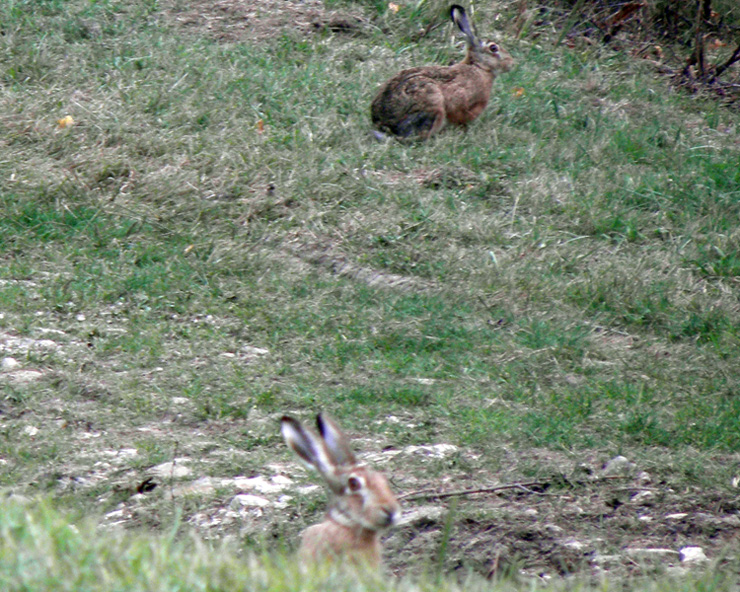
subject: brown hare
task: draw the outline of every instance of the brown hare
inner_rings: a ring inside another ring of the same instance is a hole
[[[291,417],[283,416],[281,422],[281,430],[286,443],[306,464],[317,470],[328,486],[332,499],[324,521],[308,528],[303,533],[299,554],[302,560],[314,563],[336,560],[347,561],[350,565],[373,569],[379,568],[381,561],[380,532],[395,523],[401,512],[400,506],[385,477],[359,463],[350,448],[348,439],[336,423],[325,414],[318,414],[317,419],[318,434]]]
[[[403,70],[385,83],[380,89],[371,106],[372,124],[381,132],[387,132],[401,138],[416,137],[425,139],[440,130],[448,122],[464,126],[479,116],[488,103],[494,78],[500,73],[510,70],[514,64],[512,57],[495,42],[479,40],[471,27],[464,8],[453,4],[450,9],[450,17],[467,39],[467,52],[463,61],[451,66],[427,66]]]

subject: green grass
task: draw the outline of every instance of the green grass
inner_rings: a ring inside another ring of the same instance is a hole
[[[317,364],[361,365],[368,359],[389,357],[389,377],[435,370],[453,378],[465,365],[463,352],[474,352],[472,364],[487,365],[493,351],[551,348],[556,359],[589,355],[589,328],[594,322],[660,341],[698,340],[703,355],[722,354],[737,342],[737,314],[727,294],[738,274],[732,233],[738,218],[738,162],[732,144],[713,136],[714,146],[696,146],[711,133],[688,103],[680,119],[674,115],[681,102],[665,103],[665,94],[636,91],[647,84],[639,72],[612,73],[608,61],[600,66],[601,88],[590,97],[582,89],[596,67],[584,58],[520,49],[520,68],[496,85],[501,99],[466,136],[450,133],[423,146],[373,145],[364,138],[364,100],[373,85],[331,75],[326,63],[353,42],[278,39],[273,47],[216,46],[203,41],[178,46],[150,22],[132,40],[126,28],[106,32],[114,41],[97,55],[82,36],[66,55],[78,64],[72,73],[56,68],[38,81],[31,74],[5,88],[3,104],[21,110],[32,129],[8,119],[27,162],[36,160],[61,177],[48,179],[6,159],[3,168],[19,180],[3,192],[3,250],[18,271],[5,273],[12,278],[55,269],[41,289],[40,305],[94,312],[115,302],[137,307],[145,325],[168,313],[225,312],[257,327],[255,336],[276,348],[297,339],[322,357]],[[312,233],[329,241],[334,227],[343,233],[339,246],[345,255],[373,268],[439,282],[443,291],[424,302],[408,305],[415,297],[383,295],[368,305],[367,287],[340,279],[299,278],[288,294],[289,278],[264,276],[256,247],[267,243],[279,257],[281,241],[308,223]],[[495,187],[507,196],[488,196],[484,187],[425,189],[403,176],[445,162],[457,162],[483,179],[498,175]],[[42,41],[20,28],[14,34],[51,61],[56,44],[69,43],[69,22],[52,2],[36,15],[52,25]],[[238,223],[262,182],[273,180],[294,205],[284,213]],[[529,299],[498,339],[489,339],[487,311],[478,302],[492,292],[509,304],[521,294]],[[79,127],[55,131],[54,118],[70,111],[57,97],[82,82],[99,111],[82,111]],[[155,359],[167,345],[133,330],[126,342],[110,345],[134,356],[150,348]],[[8,283],[3,298],[20,318],[33,311]],[[257,286],[272,281],[248,301],[228,305],[224,294]],[[357,175],[358,165],[365,171],[395,172],[401,180],[384,190],[384,180]],[[94,18],[111,19],[119,5],[86,6]],[[351,332],[361,344],[337,349],[332,333]],[[289,308],[264,317],[259,310],[272,300],[292,302]],[[511,99],[509,89],[520,84],[526,89],[525,99]],[[561,303],[565,320],[547,309],[549,300]],[[494,266],[485,253],[499,249],[504,262]],[[357,212],[367,212],[358,228],[346,228]],[[383,326],[376,338],[362,339],[378,321]],[[290,166],[295,152],[303,156],[299,171]],[[266,124],[265,138],[258,138],[256,120]],[[445,285],[460,287],[467,295],[446,292]],[[7,71],[26,71],[6,58]],[[122,199],[114,196],[134,176]],[[352,122],[338,130],[340,116]],[[162,143],[157,151],[140,144]]]
[[[305,34],[287,27],[262,40],[218,41],[201,26],[187,31],[163,2],[7,1],[0,9],[0,331],[17,338],[54,339],[60,347],[48,350],[8,348],[4,354],[43,374],[35,383],[2,382],[1,483],[25,493],[41,491],[78,510],[107,509],[105,481],[90,494],[60,489],[61,474],[83,472],[75,457],[82,445],[139,448],[138,470],[174,458],[179,447],[200,455],[191,433],[208,434],[210,450],[243,450],[253,471],[286,456],[274,419],[284,412],[306,414],[328,408],[352,431],[367,430],[388,445],[445,441],[490,458],[505,447],[603,455],[626,451],[649,460],[654,455],[735,455],[740,452],[740,334],[739,284],[740,166],[734,130],[740,122],[736,111],[678,93],[629,55],[586,48],[553,48],[546,38],[504,39],[519,65],[495,82],[492,105],[467,131],[451,129],[425,143],[376,142],[369,133],[369,102],[379,83],[402,67],[458,58],[444,26],[413,42],[412,35],[444,8],[440,3],[421,3],[417,12],[390,14],[377,2],[330,4],[378,19],[363,35]],[[241,463],[221,457],[201,470],[236,475]],[[413,419],[413,431],[381,423],[392,414]],[[493,11],[478,6],[481,30],[494,29]],[[23,437],[27,425],[42,426],[44,438]],[[725,496],[737,495],[725,477],[715,485]],[[505,29],[514,9],[505,7],[496,28]],[[56,122],[69,114],[76,124],[63,129]],[[169,509],[152,523],[175,519]],[[81,432],[105,434],[80,441]]]
[[[178,537],[176,528],[158,538],[107,532],[100,535],[85,520],[74,522],[52,510],[47,503],[20,503],[6,500],[5,509],[0,520],[0,560],[3,588],[9,592],[32,590],[157,590],[228,590],[245,589],[265,591],[320,590],[329,585],[340,590],[377,590],[379,585],[388,590],[410,591],[503,590],[516,589],[514,580],[504,580],[494,583],[468,576],[459,583],[435,581],[432,577],[393,582],[369,576],[362,578],[339,572],[319,571],[302,573],[284,557],[244,555],[227,543],[211,547],[196,539]],[[734,589],[727,577],[707,569],[706,573],[679,580],[666,578],[659,582],[633,581],[630,590],[649,591],[675,590],[717,592]],[[572,582],[566,587],[558,585],[539,585],[526,587],[530,590],[617,590],[606,582],[594,588],[584,583]]]

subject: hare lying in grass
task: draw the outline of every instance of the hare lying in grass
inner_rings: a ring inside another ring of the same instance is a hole
[[[467,39],[467,54],[462,61],[449,67],[437,66],[418,67],[401,71],[382,86],[371,105],[371,117],[373,125],[379,130],[403,138],[414,136],[425,139],[440,130],[447,121],[464,126],[479,116],[488,103],[494,78],[500,73],[510,70],[514,64],[512,57],[495,42],[479,40],[471,27],[464,8],[458,5],[451,5],[450,17]]]
[[[299,552],[302,559],[314,562],[337,560],[347,560],[352,564],[373,569],[379,567],[381,560],[380,531],[394,524],[401,512],[400,506],[385,477],[359,463],[349,446],[349,441],[337,424],[326,415],[318,414],[317,419],[318,435],[291,417],[283,416],[281,422],[281,431],[288,446],[306,463],[317,470],[328,486],[332,500],[324,521],[305,530],[302,536],[302,544]]]

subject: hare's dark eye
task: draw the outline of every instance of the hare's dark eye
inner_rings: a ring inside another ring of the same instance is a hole
[[[499,48],[497,44],[495,43],[489,43],[488,48],[492,53],[494,53],[498,52]]]
[[[348,489],[352,492],[356,492],[362,489],[362,482],[360,478],[354,477],[349,477],[347,484]]]

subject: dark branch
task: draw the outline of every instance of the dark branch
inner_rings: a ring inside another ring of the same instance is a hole
[[[737,62],[740,61],[740,43],[737,47],[731,56],[725,63],[721,65],[716,68],[715,76],[718,77],[730,67]]]
[[[408,500],[427,499],[442,499],[450,497],[471,495],[485,493],[492,493],[509,489],[518,489],[536,487],[548,487],[550,484],[546,482],[536,481],[534,482],[528,482],[507,484],[499,486],[448,492],[439,492],[435,490],[421,490],[412,492],[398,496],[399,500],[404,499]]]
[[[530,482],[520,482],[505,484],[497,486],[446,492],[440,492],[435,489],[424,489],[411,492],[397,496],[399,500],[440,499],[459,496],[463,496],[487,493],[495,493],[501,491],[512,489],[521,489],[528,493],[540,495],[550,495],[539,491],[531,490],[535,488],[547,489],[553,485],[553,481],[532,481]],[[627,478],[622,475],[602,476],[593,483],[607,482]],[[630,488],[633,489],[643,489],[641,488]]]

